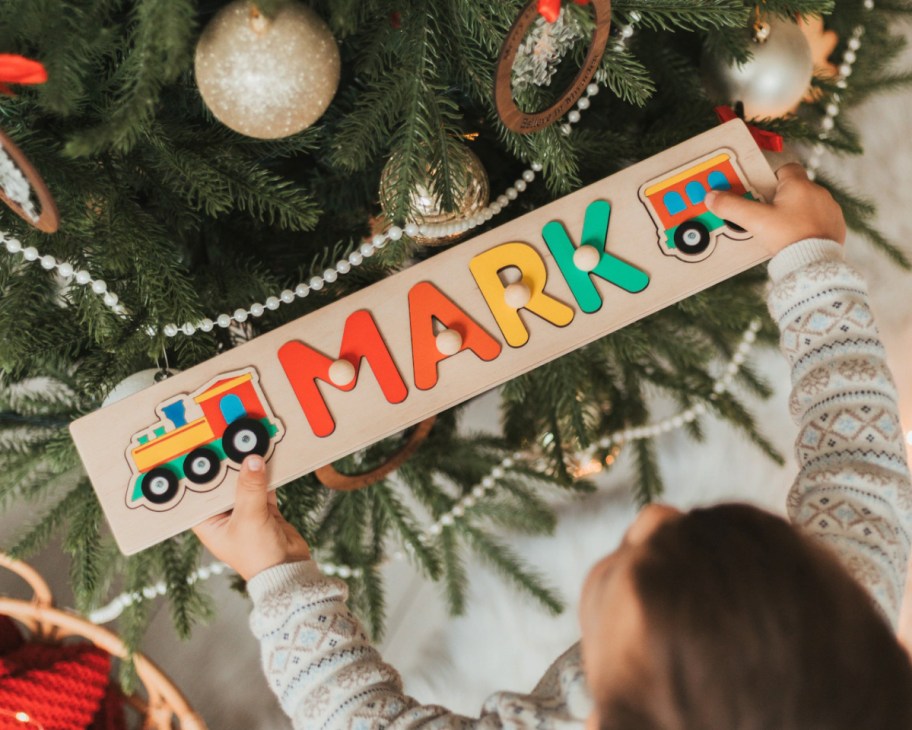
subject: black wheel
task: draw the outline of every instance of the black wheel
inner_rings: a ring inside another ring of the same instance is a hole
[[[262,456],[266,454],[269,444],[269,436],[267,430],[260,421],[248,418],[241,418],[228,425],[222,438],[222,447],[227,457],[237,463],[241,463],[247,455],[256,454]]]
[[[696,220],[690,220],[683,223],[675,230],[674,237],[675,246],[684,254],[691,255],[696,255],[705,251],[708,247],[711,241],[711,237],[709,232],[705,225]]]
[[[188,480],[196,484],[203,484],[213,479],[219,473],[220,463],[218,457],[214,452],[207,448],[202,447],[193,450],[186,456],[183,462],[183,470],[185,475]]]
[[[177,495],[179,487],[179,478],[170,470],[163,467],[155,467],[144,475],[141,482],[141,490],[144,497],[150,502],[156,504],[164,504],[170,501]]]

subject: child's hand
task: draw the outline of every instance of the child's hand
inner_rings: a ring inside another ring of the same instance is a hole
[[[309,548],[302,536],[282,516],[277,509],[275,492],[268,492],[264,460],[258,456],[248,456],[243,462],[238,479],[235,506],[233,510],[210,518],[193,528],[196,535],[215,557],[227,563],[246,581],[262,571],[279,564],[310,559]]]
[[[771,204],[748,200],[733,192],[711,191],[706,195],[705,203],[713,213],[748,230],[774,255],[792,243],[808,238],[822,238],[844,243],[846,228],[841,209],[827,190],[811,182],[801,165],[793,163],[782,166],[776,173],[779,180],[774,199]]]

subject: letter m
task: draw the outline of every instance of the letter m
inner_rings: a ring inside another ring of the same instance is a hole
[[[317,437],[326,437],[335,430],[335,422],[317,385],[319,380],[342,391],[350,391],[356,386],[360,370],[361,359],[365,359],[373,372],[387,401],[391,403],[403,402],[407,394],[407,388],[373,318],[367,310],[360,310],[351,314],[345,321],[339,358],[347,360],[355,367],[355,376],[350,383],[341,386],[333,383],[329,377],[329,370],[334,360],[299,341],[286,342],[278,351],[278,358],[312,429]]]

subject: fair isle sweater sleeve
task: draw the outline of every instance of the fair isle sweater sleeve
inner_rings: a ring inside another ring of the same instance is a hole
[[[260,643],[263,666],[269,684],[297,730],[533,730],[562,730],[581,728],[591,708],[577,643],[554,662],[531,694],[496,692],[485,701],[478,719],[457,715],[437,705],[421,705],[404,694],[399,674],[383,661],[359,623],[346,606],[347,587],[344,582],[323,576],[312,560],[276,566],[250,579],[247,588],[254,603],[250,626]]]
[[[422,706],[403,694],[400,676],[391,666],[383,663],[358,620],[346,606],[348,590],[344,581],[323,577],[313,560],[276,566],[254,576],[246,586],[255,606],[250,620],[253,633],[260,642],[264,672],[285,713],[290,717],[296,730],[377,729],[393,730],[476,727],[475,723],[437,706]]]
[[[788,497],[790,519],[835,550],[854,577],[867,589],[886,618],[896,627],[902,597],[912,528],[912,491],[898,411],[897,395],[868,302],[865,281],[843,261],[842,248],[833,241],[809,239],[785,248],[770,263],[769,309],[781,332],[780,346],[792,369],[791,413],[799,427],[796,450],[800,471]]]

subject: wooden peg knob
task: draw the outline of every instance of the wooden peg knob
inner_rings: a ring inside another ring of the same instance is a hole
[[[436,334],[436,345],[437,349],[442,355],[449,356],[456,354],[461,350],[463,342],[462,336],[456,330],[450,329],[446,329]]]
[[[504,291],[504,296],[506,304],[512,308],[517,309],[525,306],[531,300],[531,292],[528,286],[521,282],[517,282],[506,287]]]
[[[332,383],[337,386],[342,387],[349,385],[355,377],[356,373],[354,365],[346,359],[338,359],[331,364],[329,368],[329,378]]]
[[[574,265],[583,272],[592,272],[598,265],[601,259],[601,253],[594,246],[588,245],[582,245],[574,251],[573,259]]]

